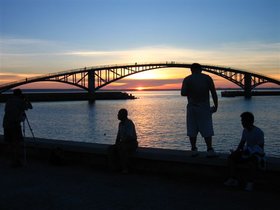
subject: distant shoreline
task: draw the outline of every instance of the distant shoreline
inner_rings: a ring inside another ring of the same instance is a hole
[[[251,92],[251,96],[280,96],[280,91],[278,90],[260,90],[258,91],[253,91]],[[227,91],[222,91],[221,94],[222,97],[232,97],[241,96],[245,96],[245,92],[244,91],[226,90]]]
[[[22,89],[25,96],[32,102],[36,102],[69,101],[83,101],[106,100],[125,100],[138,99],[133,95],[126,92],[137,92],[160,91],[181,91],[178,89],[167,89],[161,90],[157,89],[141,90],[128,89],[124,91],[114,90],[108,90],[96,91],[94,96],[88,94],[85,90],[79,89]],[[252,96],[280,96],[280,88],[259,88],[252,91]],[[221,97],[233,97],[244,96],[244,91],[239,88],[230,88],[232,89],[226,88],[228,89],[216,89],[221,92]],[[12,90],[10,90],[1,94],[0,95],[0,103],[6,102],[8,98],[12,95]]]
[[[131,94],[129,94],[125,92],[119,92],[121,91],[115,92],[97,92],[93,95],[90,95],[86,92],[35,92],[37,93],[31,92],[25,92],[23,91],[25,96],[32,102],[38,102],[59,101],[84,101],[89,100],[87,101],[102,100],[127,100],[136,99],[136,97]],[[6,102],[8,99],[12,94],[12,92],[4,94],[0,94],[0,103]]]
[[[67,93],[67,92],[71,93],[75,92],[80,93],[87,93],[87,91],[82,89],[67,89],[69,88],[62,89],[58,88],[60,89],[22,89],[23,92],[30,93],[34,92],[35,93],[41,93],[39,92],[46,93],[53,93],[62,92]],[[100,90],[96,91],[97,93],[108,92],[116,92],[131,91],[135,92],[150,91],[180,91],[180,89],[145,89],[141,90],[135,89],[103,89],[105,90]],[[280,91],[280,87],[278,88],[257,88],[252,91]],[[217,90],[226,91],[242,91],[242,89],[240,88],[216,88]],[[2,93],[3,94],[7,94],[12,92],[12,90],[9,90]]]

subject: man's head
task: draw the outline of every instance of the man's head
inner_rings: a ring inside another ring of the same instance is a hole
[[[191,72],[194,73],[201,73],[202,72],[202,68],[200,64],[198,63],[193,63],[191,66]]]
[[[118,118],[120,121],[124,121],[126,118],[127,120],[128,112],[126,109],[123,108],[119,110],[118,114]]]
[[[22,96],[22,92],[21,89],[14,89],[13,92],[14,95],[17,96]]]
[[[254,115],[250,112],[243,112],[240,116],[241,118],[242,126],[247,129],[249,129],[253,126],[254,122]]]

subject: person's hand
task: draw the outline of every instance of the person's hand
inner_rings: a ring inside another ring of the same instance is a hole
[[[210,106],[210,111],[211,113],[215,113],[217,110],[216,106],[212,106],[211,108]]]

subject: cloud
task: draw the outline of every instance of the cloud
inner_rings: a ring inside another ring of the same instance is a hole
[[[271,43],[253,42],[235,43],[221,44],[212,49],[199,49],[180,47],[176,47],[165,45],[147,46],[139,48],[120,50],[88,50],[78,49],[69,44],[54,41],[35,39],[1,38],[0,43],[0,59],[2,72],[12,72],[20,74],[44,74],[89,66],[121,64],[142,63],[150,63],[172,61],[184,63],[189,63],[198,62],[202,64],[206,64],[222,66],[241,69],[269,76],[272,75],[279,75],[280,61],[279,55],[280,47],[280,43]],[[184,76],[186,72],[171,70],[156,72],[161,75],[161,79],[176,78],[180,78]]]
[[[128,79],[123,79],[119,81],[117,81],[105,87],[104,89],[133,89],[141,87],[147,89],[147,88],[160,89],[172,89],[179,88],[181,87],[182,79],[165,79],[161,80],[149,79],[142,80]]]
[[[90,58],[101,57],[112,59],[112,62],[119,61],[118,63],[149,62],[159,62],[172,61],[188,63],[197,62],[204,64],[226,66],[234,68],[240,68],[246,70],[259,72],[266,71],[270,74],[280,69],[279,60],[280,43],[264,43],[250,42],[248,43],[234,43],[224,44],[211,50],[178,48],[167,46],[155,46],[119,51],[73,51],[65,54],[81,57],[86,57]]]
[[[39,39],[23,38],[5,37],[1,37],[0,42],[1,45],[6,46],[16,46],[14,47],[27,46],[36,45],[41,47],[43,46],[47,47],[61,45],[61,46],[64,45],[62,42],[52,41],[53,40]]]
[[[23,79],[23,77],[16,75],[4,75],[0,74],[0,85],[12,82],[13,81],[18,81],[22,79]]]
[[[15,73],[9,72],[11,73],[5,72],[1,72],[0,75],[0,84],[8,83],[13,81],[17,81],[30,77],[39,76],[36,74],[21,74]]]

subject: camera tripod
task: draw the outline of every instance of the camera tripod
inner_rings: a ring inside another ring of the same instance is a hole
[[[24,113],[23,128],[23,136],[25,139],[25,119],[27,123],[31,133],[34,141],[35,141],[35,137],[32,129],[29,122],[27,115]],[[26,145],[25,141],[23,141],[23,145],[24,159],[24,164],[26,164],[27,160],[26,155],[27,157],[26,152]]]
[[[32,129],[29,122],[28,118],[26,114],[24,114],[25,119],[24,119],[23,124],[23,133],[25,138],[25,120],[26,120],[27,123],[30,131],[32,135],[34,141],[35,139],[35,137]]]

